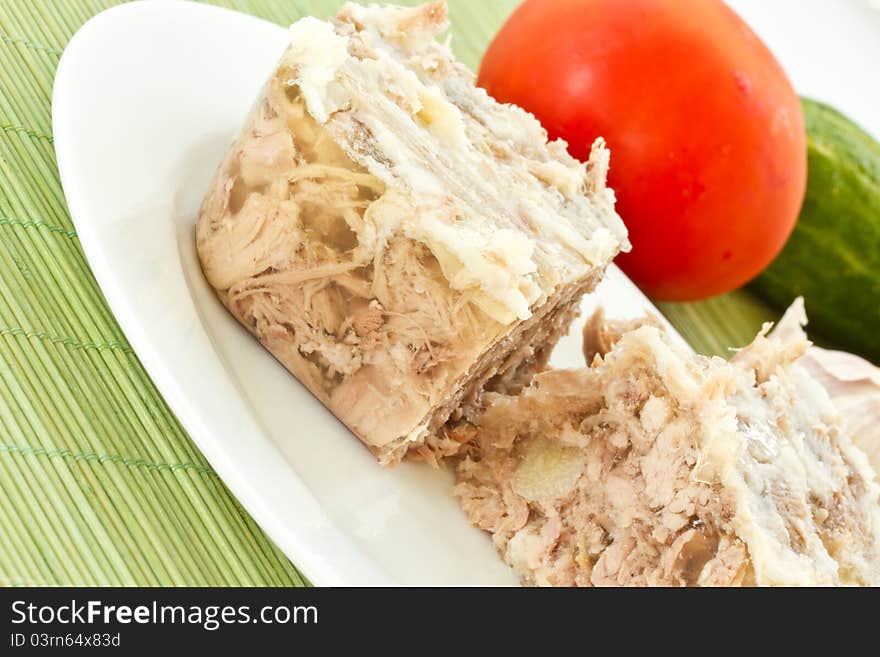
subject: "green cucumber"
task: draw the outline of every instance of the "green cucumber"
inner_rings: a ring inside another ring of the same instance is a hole
[[[780,309],[786,307],[797,296],[804,296],[810,321],[810,330],[839,348],[858,353],[876,362],[880,362],[880,144],[851,120],[827,105],[803,98],[808,144],[808,177],[805,201],[795,228],[783,251],[751,285],[753,290]]]

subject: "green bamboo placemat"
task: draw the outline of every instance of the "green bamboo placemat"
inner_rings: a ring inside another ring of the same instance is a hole
[[[33,585],[303,585],[304,579],[243,510],[181,428],[145,372],[113,318],[90,271],[65,205],[54,158],[50,106],[54,71],[67,40],[90,16],[117,3],[113,0],[1,0],[0,5],[0,586]],[[742,294],[700,305],[667,305],[662,307],[697,348],[720,353],[726,344],[741,344],[769,313]],[[516,4],[516,0],[451,0],[455,48],[461,58],[474,67],[489,38]],[[218,4],[286,25],[304,14],[329,15],[340,1],[259,0],[217,0]],[[732,325],[731,315],[746,319]],[[749,311],[731,313],[731,306]]]

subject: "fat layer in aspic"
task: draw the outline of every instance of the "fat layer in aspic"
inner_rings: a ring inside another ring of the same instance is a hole
[[[798,324],[805,321],[801,305],[796,305],[773,335],[762,334],[730,362],[683,353],[655,326],[643,326],[625,334],[606,355],[596,355],[590,368],[544,372],[520,396],[492,395],[484,416],[458,429],[470,439],[469,454],[459,463],[456,493],[473,523],[490,532],[497,547],[526,583],[542,585],[703,585],[880,585],[880,512],[877,483],[865,456],[853,443],[842,420],[821,387],[795,362],[809,344]],[[590,354],[609,339],[606,334],[586,336]]]
[[[395,462],[412,446],[428,457],[456,452],[458,444],[437,432],[451,415],[466,416],[486,385],[502,388],[527,379],[571,320],[580,296],[595,285],[617,251],[628,248],[625,228],[613,210],[614,194],[604,186],[609,156],[599,141],[586,164],[569,157],[564,142],[550,142],[535,118],[514,106],[498,104],[474,85],[473,75],[433,38],[447,27],[443,2],[411,9],[346,5],[330,23],[307,18],[291,26],[290,45],[215,176],[198,218],[197,249],[205,275],[229,310],[385,463]]]

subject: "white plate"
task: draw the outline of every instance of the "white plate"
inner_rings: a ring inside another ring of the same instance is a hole
[[[450,494],[451,475],[409,462],[390,470],[379,468],[365,449],[220,307],[201,275],[193,249],[193,221],[210,176],[286,43],[286,30],[261,20],[209,6],[172,2],[122,4],[91,19],[71,40],[58,67],[53,98],[55,148],[67,201],[85,252],[107,299],[131,344],[173,410],[230,489],[285,553],[314,583],[324,585],[384,584],[516,584],[516,580],[496,556],[486,536],[469,526]],[[614,269],[596,296],[616,316],[636,316],[652,306],[624,276]],[[581,365],[576,328],[553,355],[556,365]]]

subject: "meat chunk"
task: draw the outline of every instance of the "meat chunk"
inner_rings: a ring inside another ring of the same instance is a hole
[[[520,396],[493,395],[484,414],[474,420],[466,453],[458,463],[456,493],[473,524],[491,533],[496,547],[526,583],[542,585],[616,586],[873,585],[880,583],[880,492],[864,453],[854,446],[845,424],[823,390],[797,362],[809,344],[798,324],[806,321],[801,306],[795,306],[779,335],[763,332],[730,362],[683,353],[655,326],[645,325],[615,337],[613,326],[587,338],[593,367],[543,372]],[[607,353],[595,353],[599,343],[608,347]]]
[[[498,104],[474,85],[473,77],[434,36],[446,29],[446,5],[438,1],[416,8],[345,6],[330,23],[306,17],[291,27],[291,43],[216,173],[197,219],[196,246],[204,274],[230,312],[385,463],[395,463],[410,449],[430,458],[457,451],[459,443],[437,432],[452,415],[466,418],[486,387],[520,386],[544,363],[554,342],[566,331],[583,293],[593,288],[618,250],[629,248],[625,228],[613,210],[614,194],[604,186],[609,155],[600,141],[585,165],[568,156],[564,142],[550,142],[535,118],[514,106]]]

